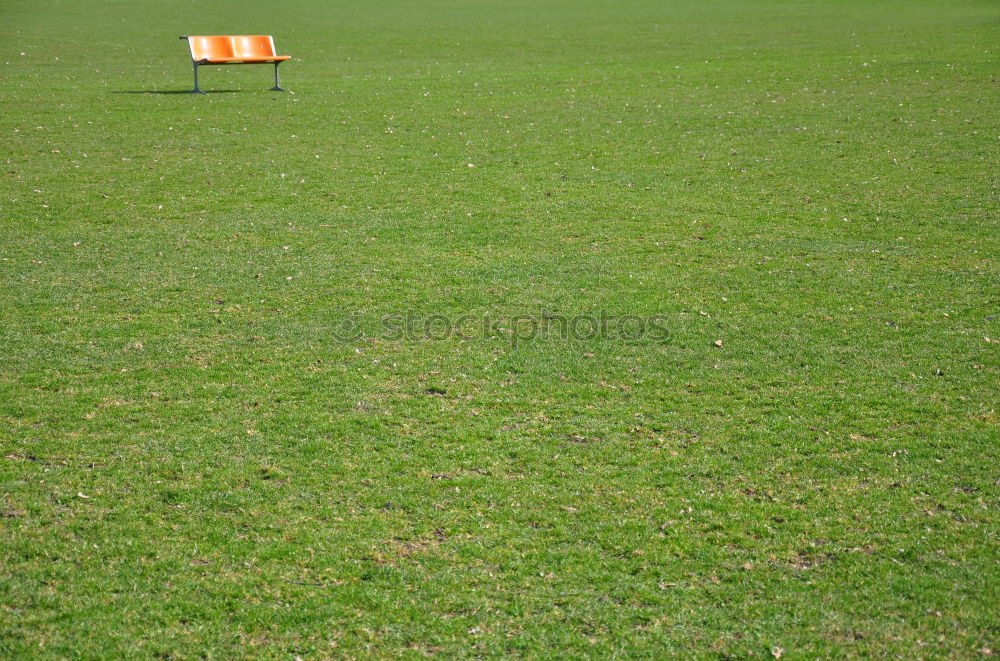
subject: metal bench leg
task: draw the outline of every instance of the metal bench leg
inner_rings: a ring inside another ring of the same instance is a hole
[[[274,62],[274,66],[275,86],[270,90],[275,91],[283,91],[281,92],[288,91],[280,86],[278,68],[280,62]]]
[[[200,90],[198,80],[198,63],[193,61],[194,79],[194,89],[190,92],[193,93],[206,94],[204,91]]]

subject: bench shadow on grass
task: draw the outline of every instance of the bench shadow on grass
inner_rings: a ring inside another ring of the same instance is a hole
[[[196,94],[190,90],[120,90],[111,92],[114,94],[150,94],[167,95]],[[245,93],[253,90],[221,89],[214,89],[204,91],[209,94],[220,93]]]

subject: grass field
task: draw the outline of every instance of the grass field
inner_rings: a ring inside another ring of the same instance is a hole
[[[0,658],[274,658],[409,657],[649,658],[984,657],[1000,653],[1000,418],[1000,194],[1000,6],[993,0],[661,0],[436,0],[306,1],[5,0],[0,11],[0,158]],[[268,67],[211,67],[200,75],[209,96],[187,95],[192,69],[181,34],[274,33],[289,94],[272,93]]]

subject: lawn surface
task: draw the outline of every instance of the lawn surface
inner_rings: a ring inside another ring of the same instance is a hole
[[[0,15],[0,159],[0,658],[578,657],[645,658],[985,657],[1000,652],[1000,449],[997,412],[1000,389],[1000,175],[1000,5],[991,0],[762,0],[436,0],[304,1],[5,0]],[[195,97],[183,34],[269,33],[294,60],[282,66],[287,94],[274,93],[268,66],[205,67]],[[556,333],[560,323],[609,318],[606,333]],[[638,315],[642,332],[619,333],[622,315]]]

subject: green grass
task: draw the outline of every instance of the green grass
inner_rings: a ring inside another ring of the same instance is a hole
[[[1000,284],[998,213],[1000,7],[994,1],[730,0],[437,0],[305,1],[5,0],[0,25],[0,159],[0,658],[70,658],[610,657],[793,658],[840,657],[981,658],[1000,646],[1000,547],[998,543]],[[190,65],[180,33],[274,33],[290,94],[272,94],[268,67],[206,67],[200,80],[211,96],[156,94],[190,88]],[[659,315],[669,337],[526,338],[514,316]],[[386,315],[491,317],[497,327],[442,339],[386,337]],[[336,335],[352,322],[364,336],[344,342]]]

